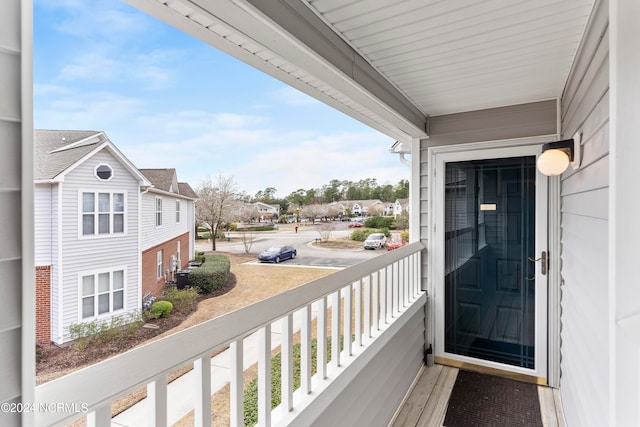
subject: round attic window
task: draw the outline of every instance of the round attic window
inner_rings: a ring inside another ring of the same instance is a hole
[[[112,177],[113,173],[113,171],[111,167],[107,165],[101,164],[96,168],[95,172],[97,177],[101,180],[108,180]]]

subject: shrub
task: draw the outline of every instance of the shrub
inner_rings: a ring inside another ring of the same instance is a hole
[[[244,426],[255,426],[258,422],[258,379],[254,378],[244,389]],[[281,352],[271,358],[271,399],[272,397],[271,407],[274,408],[281,403]],[[299,343],[293,345],[293,359],[294,367],[293,390],[300,388],[301,362],[301,345]],[[311,367],[312,375],[316,373],[317,369],[317,342],[314,338],[311,343]],[[331,359],[331,337],[327,337],[327,350],[326,357],[328,363]],[[340,348],[342,351],[344,345],[343,336],[340,336]]]
[[[176,310],[182,310],[191,308],[196,302],[199,296],[197,289],[193,288],[178,289],[174,287],[170,287],[165,290],[162,295],[161,300],[165,300],[170,302]]]
[[[372,217],[365,219],[364,226],[368,228],[372,228],[381,229],[386,228],[388,229],[392,227],[394,220],[392,217],[374,216],[376,217]]]
[[[44,348],[38,343],[36,343],[35,356],[36,354],[36,363],[40,362],[42,359],[44,355]]]
[[[80,351],[84,350],[87,346],[98,343],[102,343],[130,335],[142,326],[144,321],[140,312],[131,314],[113,317],[109,322],[97,320],[70,325],[68,329],[71,339],[75,341],[75,346],[76,350]]]
[[[151,313],[154,318],[168,317],[172,310],[173,306],[171,302],[167,301],[156,301],[151,308]]]
[[[409,231],[404,231],[400,232],[400,237],[402,241],[406,243],[407,242],[409,241]]]
[[[198,268],[191,270],[189,274],[189,279],[191,286],[198,288],[199,291],[206,294],[211,293],[223,287],[226,283],[228,279],[230,268],[230,262],[227,256],[217,254],[204,256],[206,261]]]
[[[203,263],[205,260],[205,253],[200,251],[201,252],[197,252],[195,257],[194,260],[194,261]]]
[[[376,231],[372,229],[359,229],[352,231],[352,232],[350,236],[351,240],[357,241],[361,241],[361,242],[365,241],[368,236]]]
[[[253,226],[247,227],[243,230],[250,231],[270,231],[274,230],[274,226],[272,225],[259,225],[257,226]]]

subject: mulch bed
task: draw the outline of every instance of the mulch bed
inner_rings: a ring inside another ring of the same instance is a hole
[[[500,377],[461,370],[458,374],[449,402],[443,426],[450,427],[479,427],[483,426],[508,427],[518,426],[529,427],[543,427],[536,385]]]
[[[150,320],[146,322],[159,327],[153,329],[141,327],[130,335],[111,340],[101,341],[96,345],[90,345],[81,351],[77,350],[73,342],[69,342],[59,346],[52,344],[43,346],[42,356],[36,365],[37,384],[50,381],[56,378],[126,351],[140,345],[153,338],[178,326],[198,308],[196,303],[191,308],[180,310],[174,309],[169,317]],[[210,294],[200,296],[197,302],[227,293],[236,286],[236,277],[231,273],[227,282],[224,287]]]

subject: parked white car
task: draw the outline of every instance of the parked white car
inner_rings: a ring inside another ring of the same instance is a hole
[[[373,233],[368,236],[364,243],[364,249],[377,249],[386,247],[386,236],[382,233]]]

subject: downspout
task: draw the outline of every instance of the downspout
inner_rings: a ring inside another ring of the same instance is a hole
[[[142,224],[142,201],[143,195],[147,193],[154,186],[147,186],[146,189],[143,185],[139,184],[139,190],[143,190],[138,192],[138,210],[137,214],[138,218],[137,223],[137,241],[138,247],[137,254],[138,258],[137,267],[137,275],[138,301],[139,305],[138,309],[142,309],[144,295],[142,295],[142,250],[141,246]]]

